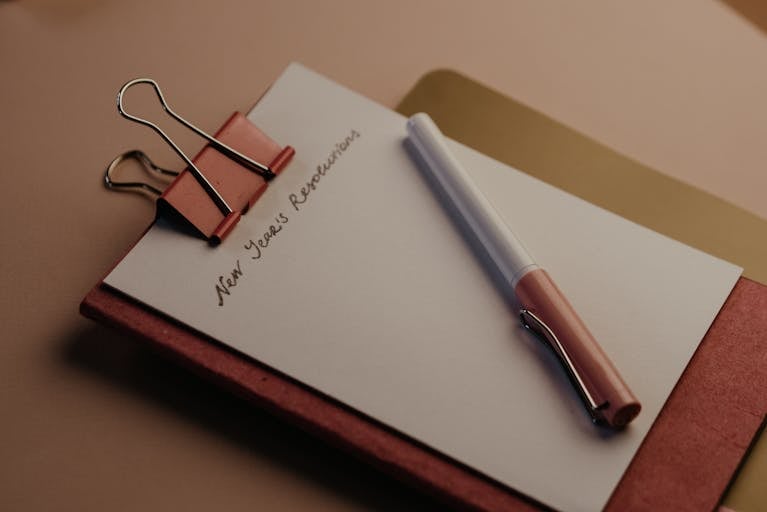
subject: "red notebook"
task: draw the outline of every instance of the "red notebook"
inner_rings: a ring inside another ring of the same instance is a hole
[[[767,406],[767,372],[764,360],[767,349],[767,287],[742,277],[737,283],[611,497],[607,510],[667,509],[680,510],[710,510],[716,506],[761,423]],[[276,371],[133,300],[99,282],[84,299],[80,309],[85,316],[136,335],[166,355],[237,394],[329,442],[355,454],[375,466],[454,506],[475,510],[535,510],[540,506],[525,496],[525,489],[511,489],[485,476]],[[257,144],[267,160],[275,158],[282,150],[265,138]],[[238,137],[238,131],[253,128],[245,122],[235,130],[220,130],[221,137]]]
[[[607,510],[663,509],[689,511],[710,510],[716,506],[761,424],[763,411],[767,408],[767,371],[764,363],[767,326],[767,287],[741,277],[712,325],[609,501]],[[317,392],[269,368],[187,328],[99,283],[80,304],[85,316],[136,335],[170,357],[237,394],[341,448],[352,452],[379,468],[449,503],[473,510],[537,510],[535,504],[524,497],[524,489],[514,490],[498,484]]]

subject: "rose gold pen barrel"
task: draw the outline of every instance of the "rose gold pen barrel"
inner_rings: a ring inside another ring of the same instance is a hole
[[[522,318],[526,326],[544,338],[550,344],[564,365],[595,421],[616,428],[624,427],[638,415],[641,406],[616,369],[571,305],[546,272],[539,268],[522,275],[515,288],[515,292],[523,308]]]

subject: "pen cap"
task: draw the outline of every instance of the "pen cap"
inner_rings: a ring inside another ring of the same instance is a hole
[[[613,428],[622,428],[635,418],[640,411],[641,406],[608,357],[570,303],[545,270],[537,269],[524,275],[514,290],[522,306],[536,315],[556,338],[565,354],[557,354],[568,372],[596,423],[604,423]],[[558,352],[559,347],[551,347]]]

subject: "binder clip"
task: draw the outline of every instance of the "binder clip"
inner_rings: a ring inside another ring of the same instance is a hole
[[[187,165],[181,173],[157,167],[143,152],[137,150],[129,151],[118,156],[109,164],[104,175],[105,187],[116,190],[142,190],[157,196],[157,216],[163,216],[187,228],[216,246],[230,233],[241,217],[265,191],[269,181],[278,175],[290,161],[296,151],[290,146],[281,147],[239,113],[235,111],[213,137],[173,111],[167,103],[157,83],[152,79],[138,78],[124,84],[117,95],[118,112],[125,118],[153,128]],[[126,112],[123,99],[127,90],[137,84],[147,84],[152,87],[164,111],[177,121],[208,141],[207,145],[191,160],[160,127],[149,121]],[[112,176],[121,163],[129,159],[137,160],[146,170],[176,177],[163,192],[147,183],[115,181]]]

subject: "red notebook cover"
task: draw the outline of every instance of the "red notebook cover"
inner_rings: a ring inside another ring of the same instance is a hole
[[[711,510],[716,506],[761,423],[767,406],[767,287],[741,277],[713,323],[609,501],[607,510]],[[524,489],[516,490],[503,486],[314,390],[183,326],[100,283],[90,291],[81,304],[81,313],[97,321],[120,328],[143,339],[168,356],[252,402],[343,449],[349,450],[381,469],[453,505],[472,510],[537,510],[535,503],[524,496]]]
[[[607,510],[711,510],[716,506],[761,424],[767,405],[767,287],[741,277],[725,303],[608,502]],[[509,488],[320,393],[161,314],[100,283],[84,298],[80,309],[85,316],[132,333],[175,360],[271,412],[294,423],[330,443],[355,454],[383,470],[459,508],[474,510],[536,510],[540,505],[524,495],[525,490]],[[241,130],[255,129],[235,116],[225,125],[239,127],[232,132],[220,131],[218,135],[227,138],[242,136]],[[270,140],[260,143],[270,161],[281,149]],[[226,140],[236,146],[238,140]]]

